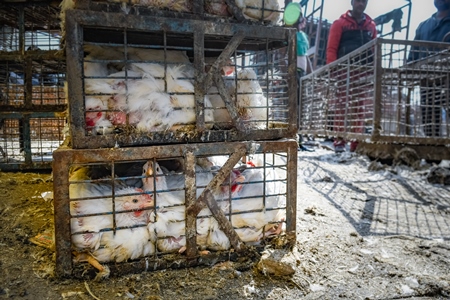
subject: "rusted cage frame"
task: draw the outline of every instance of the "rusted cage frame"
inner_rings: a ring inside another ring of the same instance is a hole
[[[51,169],[53,163],[44,161],[42,162],[33,162],[32,157],[33,153],[31,151],[31,134],[30,119],[37,118],[56,118],[61,117],[61,112],[4,112],[6,113],[0,112],[0,122],[5,119],[15,119],[19,120],[22,124],[19,135],[22,140],[23,144],[24,161],[12,162],[0,162],[0,170],[5,171],[35,170],[40,170]]]
[[[33,87],[32,83],[33,67],[33,60],[53,61],[65,63],[66,58],[63,56],[61,51],[53,50],[48,51],[28,51],[23,54],[19,54],[16,52],[1,53],[0,60],[10,62],[18,63],[23,62],[25,67],[24,88],[24,92],[25,96],[23,105],[16,105],[0,104],[0,111],[5,112],[7,111],[12,112],[64,112],[67,108],[67,104],[32,104]]]
[[[199,19],[215,21],[219,18],[224,18],[220,16],[214,16],[205,14],[204,9],[204,0],[197,0],[192,2],[192,12],[189,13],[185,12],[181,12],[161,10],[149,7],[142,7],[130,5],[127,9],[129,14],[161,16],[185,19],[191,18],[194,19]],[[90,10],[114,13],[121,12],[121,7],[117,4],[105,2],[96,2],[92,0],[77,0],[75,7],[75,9]],[[236,4],[236,0],[226,0],[226,3],[231,11],[236,21],[240,23],[254,24],[257,23],[263,24],[265,21],[255,20],[250,20],[245,17],[240,9]],[[285,0],[284,3],[285,7],[293,0]],[[233,21],[233,17],[224,17],[229,21]]]
[[[24,67],[24,82],[23,86],[24,100],[20,105],[0,104],[0,119],[19,119],[22,125],[19,129],[20,138],[23,142],[24,161],[16,162],[8,162],[6,163],[0,162],[0,169],[7,171],[28,170],[47,169],[51,169],[51,162],[32,162],[31,142],[30,121],[31,118],[54,118],[64,116],[67,109],[68,104],[37,104],[33,103],[33,86],[32,82],[33,68],[33,61],[37,60],[57,62],[65,65],[65,58],[60,51],[55,50],[43,51],[35,50],[37,51],[27,51],[23,53],[19,51],[7,52],[1,52],[0,56],[0,60],[7,62],[19,63],[23,63]]]
[[[60,31],[60,23],[58,15],[59,8],[54,5],[51,0],[19,0],[21,1],[13,0],[5,0],[0,3],[0,14],[3,14],[2,18],[3,24],[16,28],[19,32],[19,48],[18,52],[22,54],[26,53],[25,44],[25,34],[27,30],[30,30],[29,25],[36,26],[35,29],[41,29],[41,31]],[[17,16],[18,21],[9,18],[8,12],[14,11],[17,10]],[[32,7],[33,15],[26,16],[25,9]],[[50,23],[45,24],[39,23],[44,19]]]
[[[247,36],[254,38],[283,40],[288,42],[288,60],[292,62],[296,60],[295,47],[295,29],[289,29],[278,27],[265,27],[232,23],[221,23],[198,20],[187,20],[170,18],[142,16],[75,10],[68,10],[66,14],[66,43],[73,42],[66,50],[66,56],[72,58],[67,60],[67,79],[69,83],[68,92],[70,101],[70,125],[73,148],[97,148],[101,147],[149,145],[186,142],[258,140],[271,140],[288,137],[294,137],[297,132],[297,114],[290,114],[287,128],[272,128],[268,130],[205,130],[204,123],[204,114],[197,114],[197,128],[195,136],[186,140],[185,134],[172,132],[164,133],[152,133],[128,135],[110,135],[86,136],[84,117],[85,116],[82,73],[83,47],[83,26],[102,28],[136,30],[165,31],[190,34],[194,36],[194,66],[196,70],[195,93],[196,112],[200,112],[204,105],[203,95],[214,79],[219,89],[224,88],[223,83],[216,75],[218,70],[224,66],[229,56],[239,44],[239,40]],[[233,37],[206,75],[203,75],[204,51],[203,39],[205,35],[218,35]],[[296,65],[291,63],[288,68],[288,111],[297,111],[297,98]],[[237,108],[231,103],[230,99],[223,99],[237,128],[241,124],[237,114]]]
[[[351,66],[351,60],[370,49],[373,49],[374,53],[373,70],[374,70],[373,79],[373,98],[374,108],[372,121],[374,125],[372,134],[368,134],[347,132],[339,132],[339,135],[347,139],[367,140],[368,139],[372,142],[379,142],[403,144],[430,145],[448,145],[450,141],[448,138],[437,137],[397,136],[389,136],[380,134],[382,111],[382,85],[383,77],[389,71],[397,73],[400,79],[403,74],[407,75],[410,70],[417,72],[421,70],[407,63],[407,57],[405,55],[402,67],[382,67],[382,60],[383,55],[382,50],[383,44],[401,45],[406,49],[412,47],[438,48],[442,48],[442,43],[422,41],[411,41],[377,38],[363,46],[337,60],[301,78],[300,83],[300,90],[303,91],[305,83],[311,81],[314,87],[315,79],[319,74],[328,73],[328,78],[331,78],[330,73],[332,69],[339,65],[344,65]],[[302,91],[299,95],[299,107],[298,111],[299,119],[299,133],[304,134],[312,134],[320,136],[333,136],[336,132],[327,130],[325,123],[323,129],[314,130],[309,128],[302,128],[301,123],[301,119],[303,115],[302,107]],[[427,70],[428,74],[431,71]]]
[[[293,140],[218,143],[210,144],[185,144],[145,147],[82,150],[65,148],[60,148],[53,153],[54,213],[56,256],[56,274],[61,277],[68,276],[81,277],[82,269],[73,267],[72,260],[70,223],[69,173],[68,166],[73,164],[128,161],[139,160],[161,159],[175,157],[183,157],[185,161],[186,211],[186,244],[187,248],[185,257],[179,257],[174,261],[168,262],[161,258],[150,259],[149,257],[133,262],[117,264],[111,264],[110,267],[116,274],[171,268],[201,265],[212,261],[204,256],[198,257],[195,238],[195,217],[201,201],[211,204],[217,203],[210,195],[210,188],[222,181],[242,155],[257,153],[265,153],[286,152],[286,176],[287,186],[286,195],[286,236],[290,244],[295,243],[296,235],[297,168],[297,142]],[[227,154],[232,153],[228,161],[207,186],[200,197],[196,200],[195,171],[195,157]],[[208,256],[214,259],[228,259],[237,253],[246,254],[247,247],[229,239],[237,252],[213,253]],[[222,220],[230,232],[226,235],[235,233],[229,220]],[[216,218],[220,216],[212,210],[213,214]]]

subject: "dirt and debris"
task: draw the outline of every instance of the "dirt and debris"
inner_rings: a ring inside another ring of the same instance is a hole
[[[340,154],[319,147],[313,152],[299,152],[298,172],[297,243],[290,253],[280,249],[270,249],[262,254],[262,260],[244,268],[231,261],[207,267],[141,273],[118,277],[114,276],[99,282],[70,279],[58,279],[54,277],[54,250],[44,247],[53,226],[53,205],[48,193],[53,189],[50,174],[38,173],[0,173],[0,231],[0,299],[301,299],[442,299],[450,297],[450,187],[439,182],[431,183],[426,178],[433,166],[421,164],[419,170],[400,164],[369,169],[371,161],[363,156],[346,152]],[[43,245],[36,245],[34,238],[40,240]]]

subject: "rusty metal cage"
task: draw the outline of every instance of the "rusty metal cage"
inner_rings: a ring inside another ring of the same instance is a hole
[[[2,111],[16,111],[20,110],[35,111],[62,111],[66,109],[66,100],[64,88],[65,72],[66,71],[64,58],[60,56],[54,51],[39,51],[32,54],[28,53],[24,55],[0,55],[0,106]]]
[[[43,50],[59,50],[60,41],[60,37],[59,10],[58,3],[54,1],[28,1],[3,1],[0,4],[0,51],[24,53],[26,51],[34,51],[38,49]]]
[[[60,146],[64,138],[63,129],[65,125],[64,112],[67,108],[64,87],[66,69],[65,64],[65,58],[60,48],[59,10],[58,5],[50,1],[3,1],[0,5],[0,144],[1,149],[0,164],[0,169],[5,170],[36,169],[51,168],[52,151]]]
[[[108,263],[109,269],[118,274],[207,264],[213,260],[228,260],[236,255],[245,255],[250,250],[272,243],[274,238],[288,246],[295,242],[296,214],[296,188],[297,144],[295,140],[282,140],[278,141],[216,143],[212,144],[184,144],[144,147],[105,149],[60,149],[54,152],[54,188],[56,267],[58,276],[82,277],[86,264],[72,262],[72,251],[78,251],[77,255],[89,250],[101,263]],[[112,243],[120,249],[125,248],[117,240],[126,235],[137,235],[133,245],[134,253],[124,251],[123,255],[110,251]],[[145,217],[135,222],[124,221],[126,213]],[[199,256],[198,248],[214,251],[207,255]],[[181,248],[186,250],[179,254]]]
[[[66,37],[68,64],[68,89],[70,101],[70,116],[72,144],[74,148],[89,148],[193,142],[204,142],[252,140],[268,140],[294,136],[297,130],[297,115],[285,113],[297,110],[295,70],[295,64],[288,64],[295,60],[295,29],[192,20],[187,20],[74,10],[68,10],[66,14],[67,33]]]
[[[123,13],[152,16],[170,16],[183,19],[202,17],[204,19],[216,20],[219,18],[229,21],[233,21],[249,23],[256,23],[268,25],[281,25],[285,6],[292,1],[264,0],[240,1],[228,0],[200,0],[194,1],[190,0],[180,1],[147,1],[125,0],[114,1],[122,3],[112,3],[106,0],[77,0],[72,8],[114,13]]]
[[[52,152],[58,148],[62,143],[64,139],[64,134],[65,118],[58,116],[51,112],[37,112],[28,114],[16,113],[0,113],[0,169],[3,171],[10,170],[33,169],[51,169]]]
[[[449,107],[449,50],[446,44],[429,42],[376,39],[335,62],[316,71],[301,80],[299,116],[299,133],[327,136],[339,136],[350,139],[422,145],[448,145],[450,136],[448,115]]]

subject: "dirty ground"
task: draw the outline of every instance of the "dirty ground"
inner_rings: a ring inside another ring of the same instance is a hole
[[[52,229],[52,202],[44,192],[52,190],[51,174],[42,173],[0,173],[0,299],[301,299],[441,299],[450,298],[450,186],[429,183],[426,178],[432,166],[422,164],[417,171],[405,166],[391,167],[371,162],[368,158],[350,153],[336,154],[328,149],[316,148],[314,152],[299,152],[298,178],[297,242],[291,253],[277,253],[289,259],[296,272],[291,276],[277,276],[262,272],[255,266],[228,262],[209,267],[141,273],[107,279],[100,282],[69,279],[60,280],[53,277],[53,251],[31,243],[29,239]]]

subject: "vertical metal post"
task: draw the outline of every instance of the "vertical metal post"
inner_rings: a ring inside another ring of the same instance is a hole
[[[397,136],[400,135],[400,128],[402,113],[402,93],[401,88],[399,85],[399,83],[397,83],[397,109],[396,128],[396,134]],[[405,115],[405,122],[409,117],[409,115]],[[397,78],[401,78],[400,76],[402,75],[398,74],[397,73]]]
[[[185,216],[186,236],[186,254],[188,259],[196,258],[197,254],[196,229],[196,214],[188,213],[188,208],[192,206],[196,201],[196,193],[195,170],[195,156],[193,152],[187,151],[185,154],[185,202],[186,212]]]
[[[348,124],[349,113],[350,103],[350,80],[351,74],[350,76],[351,70],[351,66],[350,68],[351,61],[351,57],[348,57],[346,63],[347,63],[346,78],[346,86],[345,105],[345,110],[343,124],[344,128],[343,132],[348,134],[348,128],[347,130]]]
[[[25,53],[25,21],[24,10],[24,6],[20,6],[19,11],[18,19],[19,27],[19,49],[18,49],[23,56]]]
[[[71,159],[68,151],[64,151],[56,150],[53,154],[53,178],[54,200],[54,223],[56,228],[55,233],[56,264],[55,271],[57,277],[71,276],[73,271],[71,247],[70,220],[69,176],[68,171],[71,163]]]
[[[289,101],[288,107],[291,112],[295,112],[298,111],[298,83],[296,67],[296,58],[297,60],[296,51],[296,29],[289,29],[288,63],[289,61],[288,68],[288,103]],[[297,134],[298,128],[298,116],[294,113],[290,113],[288,118],[289,118],[290,133],[293,135]]]
[[[83,87],[83,31],[81,26],[75,19],[75,10],[70,10],[66,12],[66,41],[77,41],[70,47],[66,47],[67,82],[71,82],[68,86],[68,93],[67,98],[71,100],[69,110],[70,132],[72,139],[72,146],[75,148],[82,148],[86,145],[80,145],[78,141],[82,140],[85,135],[85,115]]]
[[[31,108],[32,104],[32,98],[33,94],[32,89],[32,79],[33,81],[32,73],[32,69],[33,63],[31,58],[30,57],[26,57],[24,61],[25,62],[24,79],[24,103],[25,107],[30,108]]]
[[[288,147],[287,154],[287,186],[288,186],[286,203],[287,201],[286,218],[286,234],[290,240],[295,241],[296,236],[297,204],[297,157],[298,153],[296,144]]]
[[[205,111],[204,94],[205,92],[203,86],[201,89],[200,85],[201,79],[200,74],[204,74],[204,39],[205,31],[203,26],[196,26],[196,30],[194,32],[194,62],[195,72],[196,76],[194,85],[195,89],[195,102],[196,122],[197,130],[201,132],[205,131]]]
[[[30,115],[26,113],[24,113],[22,118],[20,119],[19,120],[19,126],[22,126],[22,129],[19,128],[19,141],[20,141],[22,145],[19,145],[24,148],[20,150],[24,152],[25,161],[25,165],[32,165],[31,140],[30,119]]]
[[[381,122],[382,108],[381,104],[382,98],[382,47],[383,39],[377,39],[375,43],[374,56],[374,68],[375,66],[374,75],[374,101],[373,124],[373,131],[371,139],[374,141],[378,140],[380,137]]]

